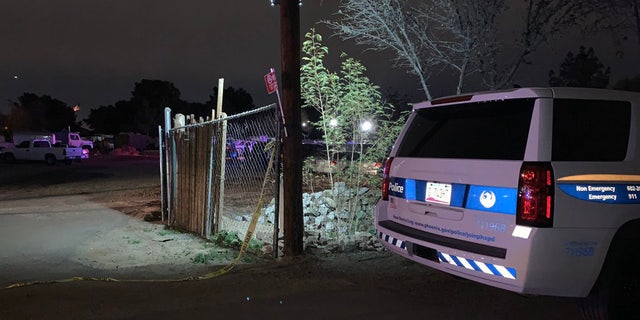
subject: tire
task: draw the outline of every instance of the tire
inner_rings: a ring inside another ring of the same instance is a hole
[[[638,237],[632,234],[620,236],[612,245],[611,251],[608,255],[600,275],[594,287],[588,296],[579,302],[585,319],[640,319],[640,310],[638,306],[640,299],[640,275],[638,271],[640,267],[640,246]]]
[[[15,156],[11,153],[5,153],[3,156],[3,160],[8,163],[14,163],[16,159],[15,160]]]
[[[47,165],[51,166],[55,165],[57,161],[54,155],[47,155],[45,156],[45,160],[47,164]]]

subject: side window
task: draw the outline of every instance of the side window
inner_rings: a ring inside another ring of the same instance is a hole
[[[45,141],[34,141],[34,148],[46,148],[50,147],[49,143]]]
[[[29,148],[30,142],[31,141],[24,141],[22,142],[15,147],[19,148]]]
[[[587,100],[569,99],[554,99],[552,157],[552,161],[621,161],[625,159],[629,139],[631,106],[629,102],[621,101]]]

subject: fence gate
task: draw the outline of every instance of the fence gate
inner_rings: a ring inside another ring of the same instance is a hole
[[[279,183],[277,170],[280,164],[277,156],[279,148],[278,114],[275,104],[267,106],[240,114],[209,121],[194,123],[170,129],[167,133],[161,133],[161,175],[163,206],[163,220],[170,227],[195,233],[207,238],[220,231],[235,232],[243,240],[254,212],[260,212],[260,219],[253,236],[266,244],[273,244],[277,233],[278,218],[276,206]]]

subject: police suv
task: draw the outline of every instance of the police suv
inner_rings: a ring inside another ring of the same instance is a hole
[[[579,297],[585,318],[619,318],[629,315],[640,317],[635,304],[640,304],[640,93],[598,89],[572,88],[519,88],[511,90],[455,96],[416,104],[384,167],[383,195],[376,207],[376,227],[379,239],[389,250],[425,265],[460,277],[523,294]]]

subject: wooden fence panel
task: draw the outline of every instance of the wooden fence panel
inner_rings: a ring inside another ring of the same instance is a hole
[[[168,149],[167,154],[166,187],[169,202],[167,224],[173,228],[184,230],[206,237],[221,230],[237,232],[240,237],[246,230],[246,222],[254,211],[266,212],[265,208],[258,208],[261,197],[262,204],[274,206],[272,202],[279,179],[275,179],[274,170],[268,171],[271,150],[269,146],[280,140],[275,136],[277,131],[276,110],[273,105],[242,114],[212,121],[191,124],[170,130],[164,140]],[[273,236],[273,215],[263,218],[256,235],[266,242],[270,242],[269,227]],[[265,193],[262,187],[265,178],[270,182]],[[228,126],[229,136],[223,135],[222,128]],[[221,181],[220,185],[215,184],[216,178]],[[272,170],[277,165],[273,163]],[[229,152],[225,156],[223,151]]]

